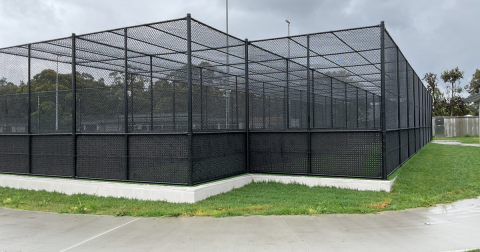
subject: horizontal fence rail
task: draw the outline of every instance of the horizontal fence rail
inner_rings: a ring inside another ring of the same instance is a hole
[[[0,49],[0,173],[4,173],[187,185],[193,185],[248,172],[372,178],[385,179],[432,139],[431,97],[418,76],[388,33],[383,24],[366,27],[253,41],[242,40],[211,27],[187,15],[185,18],[104,31]]]

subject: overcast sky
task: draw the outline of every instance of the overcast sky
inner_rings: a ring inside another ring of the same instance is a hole
[[[440,76],[442,71],[458,67],[466,72],[461,84],[462,88],[470,81],[475,70],[480,68],[480,0],[360,0],[289,0],[229,0],[229,33],[242,39],[246,38],[250,40],[286,36],[287,32],[286,18],[291,22],[291,35],[310,33],[378,24],[383,20],[388,30],[418,75],[422,77],[426,72],[432,72]],[[0,48],[21,44],[69,36],[73,33],[80,34],[183,17],[189,12],[194,18],[225,32],[226,25],[225,0],[49,0],[0,0]],[[441,87],[446,85],[440,80]]]

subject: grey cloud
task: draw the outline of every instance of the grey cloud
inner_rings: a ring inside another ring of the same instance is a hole
[[[477,27],[480,22],[480,1],[472,0],[455,1],[451,0],[434,1],[404,0],[371,0],[329,1],[307,0],[294,1],[280,0],[247,0],[241,1],[229,0],[229,30],[231,34],[242,39],[247,37],[251,40],[288,35],[285,19],[290,19],[292,35],[379,24],[383,19],[389,32],[420,77],[427,72],[433,72],[439,75],[443,71],[457,66],[465,72],[465,78],[462,82],[462,86],[467,84],[476,68],[480,68],[480,61],[477,53],[480,34]],[[193,17],[218,29],[225,30],[225,0],[195,0],[159,1],[139,0],[135,1],[119,0],[33,0],[31,1],[2,1],[0,8],[0,47],[4,47],[60,37],[68,36],[73,32],[78,34],[181,17],[190,12]]]

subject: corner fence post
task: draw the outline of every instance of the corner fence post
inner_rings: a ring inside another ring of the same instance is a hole
[[[307,148],[308,154],[308,158],[307,162],[308,166],[308,174],[312,174],[311,145],[311,113],[310,115],[311,110],[311,106],[310,87],[311,83],[310,82],[311,80],[309,72],[310,68],[310,35],[307,35],[307,70],[306,68],[307,76],[307,130],[308,144]]]
[[[32,164],[31,159],[32,161],[31,154],[32,154],[31,149],[31,107],[30,103],[32,102],[30,100],[31,92],[31,45],[30,43],[28,46],[28,89],[27,93],[28,93],[27,101],[28,105],[27,112],[27,132],[28,136],[27,149],[28,155],[27,157],[28,173],[32,173]]]
[[[399,73],[400,75],[399,68],[399,49],[400,48],[396,47],[396,68],[397,88],[397,125],[398,129],[399,149],[399,165],[402,164],[402,148],[401,119],[401,105],[400,98],[401,100],[400,91],[401,93],[400,84],[400,80]]]
[[[246,142],[245,140],[246,146],[246,172],[250,174],[250,153],[249,142],[250,138],[249,133],[250,133],[249,128],[250,128],[249,117],[249,76],[248,61],[249,63],[248,54],[248,39],[245,39],[245,47],[244,51],[245,55],[244,57],[245,63],[245,116],[246,138]]]
[[[76,37],[75,33],[72,33],[72,116],[72,170],[72,178],[75,178],[77,175],[77,143],[76,132],[77,128],[76,123],[76,72]]]
[[[129,150],[128,137],[128,49],[127,45],[128,37],[128,33],[127,35],[128,29],[124,27],[124,133],[125,161],[125,180],[129,180],[129,153],[128,148]],[[132,112],[132,120],[133,118],[133,110]],[[132,122],[133,124],[133,119]]]
[[[188,91],[187,96],[188,104],[188,126],[187,124],[188,131],[187,136],[188,134],[188,156],[189,164],[188,185],[191,186],[193,185],[193,139],[192,116],[192,63],[191,40],[191,15],[192,14],[188,13],[186,18],[187,22],[187,79]]]
[[[380,25],[380,29],[381,31],[380,35],[381,53],[381,103],[380,120],[382,135],[382,179],[385,180],[387,179],[387,175],[386,149],[386,123],[385,112],[386,114],[385,106],[386,100],[385,93],[386,95],[385,84],[385,49],[384,40],[385,28],[383,20]]]

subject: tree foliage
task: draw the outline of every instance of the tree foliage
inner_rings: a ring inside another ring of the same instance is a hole
[[[471,95],[478,93],[480,93],[480,70],[478,69],[477,68],[474,74],[473,73],[472,79],[469,84],[464,87],[467,92]]]
[[[461,93],[462,89],[459,85],[460,84],[460,80],[463,79],[464,75],[464,71],[460,71],[458,67],[455,68],[450,70],[445,70],[441,75],[441,79],[446,83],[448,83],[452,86],[447,86],[447,93],[451,93],[451,98],[452,100],[457,92],[457,94]]]

